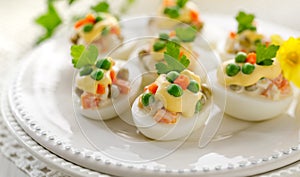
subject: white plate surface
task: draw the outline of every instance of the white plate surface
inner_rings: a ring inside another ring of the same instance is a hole
[[[250,175],[268,171],[288,164],[300,159],[299,132],[299,115],[295,116],[295,104],[293,104],[288,112],[273,120],[255,123],[241,121],[225,116],[220,129],[213,141],[206,147],[202,149],[198,148],[199,134],[195,133],[185,141],[181,140],[169,142],[162,142],[152,141],[139,134],[134,126],[128,125],[119,118],[103,122],[90,120],[83,117],[74,110],[72,98],[72,80],[74,71],[71,65],[66,38],[61,37],[50,41],[35,50],[25,58],[18,70],[17,78],[12,78],[13,83],[9,95],[9,102],[18,122],[27,133],[40,144],[61,157],[80,165],[94,170],[120,176],[193,176],[197,175],[214,176],[233,176]],[[227,18],[218,18],[205,16],[208,26],[224,25],[225,21],[232,22]],[[275,29],[281,29],[282,34],[290,31],[270,24],[265,26],[266,30]],[[204,66],[214,65],[216,61],[200,59]]]

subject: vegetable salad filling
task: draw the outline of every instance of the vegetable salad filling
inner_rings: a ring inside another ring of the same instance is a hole
[[[274,45],[267,47],[261,44],[257,46],[257,53],[251,53],[247,54],[243,52],[236,53],[235,59],[224,62],[222,68],[225,73],[225,84],[227,88],[235,92],[240,93],[244,93],[250,95],[257,96],[261,96],[273,100],[279,100],[292,94],[292,90],[289,81],[283,77],[282,72],[279,62],[274,58],[279,47]],[[218,78],[222,78],[222,71],[218,69]]]
[[[176,123],[180,115],[184,117],[189,118],[200,112],[202,108],[206,101],[206,97],[202,90],[201,82],[200,77],[196,75],[192,72],[185,68],[189,65],[189,61],[185,55],[181,56],[179,54],[179,47],[176,43],[169,41],[166,45],[165,59],[166,63],[157,63],[156,67],[158,74],[160,74],[156,81],[152,83],[144,88],[144,93],[139,97],[139,101],[138,105],[140,109],[144,109],[146,111],[152,116],[154,120],[160,123],[172,124]]]
[[[256,27],[256,25],[254,21],[255,16],[252,14],[245,14],[247,13],[241,11],[236,17],[236,19],[238,23],[238,27],[237,32],[230,32],[225,45],[225,49],[228,53],[232,53],[234,54],[240,51],[242,51],[247,53],[251,52],[255,52],[257,44],[261,44],[268,45],[269,41],[264,37],[264,35],[258,33]]]
[[[99,59],[97,59],[98,55],[98,52],[96,47],[92,45],[85,49],[84,45],[73,45],[71,49],[71,54],[73,58],[72,62],[75,68],[80,70],[76,78],[75,83],[78,96],[80,96],[81,100],[81,105],[83,109],[97,109],[110,103],[110,99],[118,97],[121,94],[128,94],[130,89],[128,79],[128,69],[122,69],[115,64],[116,62],[110,57]]]
[[[199,31],[203,28],[203,23],[201,19],[200,18],[199,12],[195,3],[191,2],[187,0],[163,0],[162,9],[162,13],[168,17],[171,18],[176,19],[184,23],[186,23],[194,27]]]
[[[91,44],[91,43],[100,45],[104,45],[104,43],[108,41],[107,40],[103,40],[108,37],[117,36],[117,38],[122,39],[121,34],[121,32],[118,20],[112,15],[108,13],[97,13],[96,15],[92,14],[89,14],[84,18],[77,21],[74,26],[76,33],[71,39],[71,41],[75,44],[83,43],[87,44]]]

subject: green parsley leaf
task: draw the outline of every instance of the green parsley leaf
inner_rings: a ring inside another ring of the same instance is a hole
[[[164,14],[170,17],[171,18],[178,18],[180,14],[179,13],[179,7],[177,6],[173,6],[171,7],[166,7],[164,11]]]
[[[96,12],[109,12],[109,5],[106,1],[102,1],[100,2],[94,6],[93,6],[90,8]]]
[[[189,0],[177,0],[176,4],[178,5],[176,6],[180,6],[178,7],[183,8],[188,1]]]
[[[74,67],[78,69],[79,69],[85,66],[90,66],[94,65],[96,60],[97,60],[98,54],[98,50],[96,46],[92,45],[88,46],[87,48],[83,45],[72,45],[71,48],[71,56],[73,57],[72,62]]]
[[[166,63],[166,64],[161,62],[156,64],[155,66],[157,70],[158,74],[166,74],[171,71],[175,71],[180,72],[187,68],[189,64],[189,60],[187,59],[185,55],[183,55],[180,59],[179,56],[180,50],[180,46],[177,44],[173,42],[169,41],[166,45],[166,50],[164,54],[164,59]]]
[[[181,41],[186,42],[191,42],[195,40],[197,33],[197,31],[192,27],[190,26],[185,28],[181,27],[176,28],[176,35]]]
[[[280,47],[275,45],[271,45],[268,47],[264,46],[266,45],[259,44],[258,46],[257,44],[256,55],[256,63],[259,65],[267,66],[272,65],[273,62],[272,57],[273,59],[276,55],[277,51],[279,48]]]
[[[240,11],[236,17],[236,19],[238,23],[238,34],[239,34],[244,31],[247,30],[256,31],[256,27],[253,25],[253,21],[255,17],[253,14],[248,14],[244,13],[246,12]]]
[[[55,1],[53,0],[48,0],[47,2],[48,7],[47,12],[41,15],[35,19],[35,23],[43,27],[46,31],[44,35],[40,36],[36,44],[39,44],[52,36],[55,30],[62,22],[61,18],[57,12],[53,3]]]

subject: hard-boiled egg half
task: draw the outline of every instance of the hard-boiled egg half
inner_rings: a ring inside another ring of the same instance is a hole
[[[286,111],[293,99],[293,92],[288,80],[285,79],[282,74],[282,70],[278,62],[275,57],[278,47],[273,45],[266,47],[263,45],[258,45],[257,50],[257,54],[253,53],[248,54],[241,52],[235,55],[235,59],[226,61],[219,67],[217,71],[210,73],[210,76],[213,80],[213,84],[214,96],[220,100],[227,100],[225,105],[215,102],[222,108],[225,106],[225,113],[239,119],[251,121],[258,121],[270,119],[275,117]]]
[[[176,43],[180,46],[180,50],[178,54],[178,55],[182,56],[184,55],[188,58],[190,59],[191,64],[189,65],[189,69],[193,70],[196,66],[196,61],[192,55],[197,56],[198,54],[194,51],[193,50],[193,44],[192,44],[195,39],[197,35],[197,31],[192,27],[179,27],[174,30],[169,32],[163,32],[159,33],[158,38],[151,40],[149,40],[148,44],[145,45],[140,48],[138,48],[139,52],[139,58],[141,61],[146,70],[150,71],[154,71],[155,69],[155,65],[159,62],[163,61],[164,59],[164,54],[166,51],[166,46],[169,40]]]
[[[123,39],[121,35],[121,31],[120,27],[119,22],[116,17],[109,13],[100,13],[94,14],[90,13],[83,18],[77,21],[74,25],[74,27],[76,31],[75,35],[71,38],[71,41],[75,44],[82,44],[87,45],[91,44],[96,45],[100,53],[106,52],[114,46],[121,43]]]
[[[76,62],[76,54],[72,54],[74,67],[79,69],[79,71],[75,77],[74,86],[74,92],[73,97],[75,101],[74,106],[81,114],[89,118],[97,120],[105,120],[113,118],[129,110],[131,102],[137,95],[141,82],[141,77],[135,77],[139,75],[139,70],[137,66],[128,65],[125,61],[114,60],[110,57],[101,58],[99,59],[96,54],[98,52],[96,46],[89,46],[86,50],[83,45],[79,46],[72,46],[71,50],[76,52],[79,48],[83,47],[83,50],[79,58]]]
[[[256,51],[256,47],[258,43],[264,44],[269,43],[264,35],[257,32],[256,25],[254,21],[255,16],[252,14],[248,14],[242,11],[240,11],[235,18],[238,24],[238,27],[236,31],[231,31],[226,37],[223,41],[219,42],[217,49],[223,60],[228,60],[233,58],[235,54],[241,51],[248,53],[250,52],[254,52]]]
[[[161,6],[158,10],[158,14],[161,16],[169,18],[173,20],[168,20],[167,18],[163,18],[159,19],[159,18],[154,19],[149,23],[150,27],[151,27],[155,26],[156,28],[163,29],[169,29],[173,28],[178,25],[187,24],[195,27],[196,30],[199,31],[203,28],[203,22],[200,18],[200,14],[197,6],[194,2],[187,0],[163,0]]]
[[[208,117],[210,112],[210,99],[209,95],[205,95],[201,85],[202,84],[199,76],[188,70],[185,65],[180,65],[178,58],[167,58],[167,64],[161,63],[156,64],[157,72],[161,75],[152,83],[144,88],[144,92],[133,102],[132,110],[134,123],[142,134],[152,139],[165,141],[169,140],[173,140],[185,137],[203,125]],[[178,52],[179,50],[173,42],[168,42],[167,47],[167,51]]]

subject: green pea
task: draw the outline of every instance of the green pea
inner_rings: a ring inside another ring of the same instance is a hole
[[[101,16],[97,16],[95,19],[95,21],[96,23],[102,21],[104,18]]]
[[[202,107],[202,104],[200,99],[196,104],[195,109],[195,113],[199,113]]]
[[[245,63],[246,62],[247,54],[243,52],[238,52],[236,56],[235,57],[235,62],[238,63]]]
[[[169,82],[173,83],[175,79],[179,76],[179,73],[175,71],[173,71],[169,72],[166,76],[166,78]]]
[[[239,65],[232,63],[231,63],[227,65],[226,68],[226,74],[231,77],[237,75],[240,71],[241,69]]]
[[[142,96],[141,100],[143,105],[144,106],[148,106],[155,101],[155,99],[152,93],[144,93]]]
[[[96,67],[102,69],[109,70],[111,66],[111,63],[108,59],[104,58],[105,59],[101,59],[96,62]]]
[[[93,24],[88,24],[83,27],[83,31],[87,33],[88,32],[90,32],[93,28]]]
[[[179,17],[180,13],[179,15],[179,7],[175,6],[171,6],[173,7],[169,7],[165,8],[164,13],[165,14],[169,16],[171,18],[175,18]]]
[[[168,40],[169,39],[169,35],[165,33],[160,33],[159,35],[159,39],[164,40]]]
[[[170,84],[167,88],[168,93],[173,96],[175,97],[179,97],[183,95],[183,91],[181,87],[179,85],[175,84]]]
[[[249,75],[250,74],[254,71],[255,67],[254,65],[249,63],[245,63],[242,67],[242,73]]]
[[[187,89],[194,93],[197,93],[200,89],[199,84],[194,80],[190,80],[190,82],[187,88],[189,88]]]
[[[89,75],[93,70],[90,66],[87,66],[80,68],[79,73],[80,77],[81,76]]]
[[[98,70],[94,70],[91,74],[91,78],[97,81],[101,80],[103,78],[104,74],[104,72],[100,69],[96,69]]]
[[[153,46],[153,50],[155,51],[158,51],[164,49],[166,45],[166,42],[161,40],[159,40],[155,42]]]

